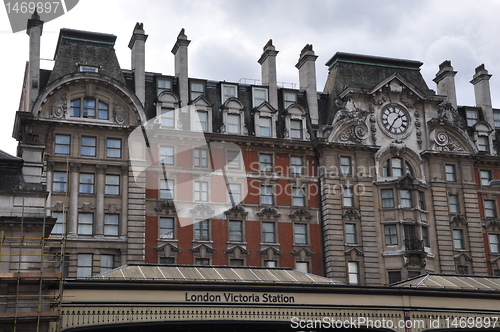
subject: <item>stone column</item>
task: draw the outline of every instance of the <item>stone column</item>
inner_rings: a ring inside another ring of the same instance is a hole
[[[128,175],[129,169],[128,165],[124,165],[121,169],[121,185],[120,183],[121,199],[122,199],[121,206],[120,223],[119,230],[120,236],[127,236],[128,212]]]
[[[105,171],[108,165],[102,164],[96,164],[96,171],[97,174],[96,179],[96,202],[95,225],[95,236],[103,236],[104,228],[104,205],[105,183]]]
[[[77,233],[78,204],[79,182],[79,170],[81,166],[81,163],[70,162],[70,184],[69,188],[70,192],[69,216],[67,224],[68,230],[68,235],[76,235]]]

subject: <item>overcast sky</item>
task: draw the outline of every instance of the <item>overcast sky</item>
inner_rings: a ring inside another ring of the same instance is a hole
[[[428,1],[294,0],[164,0],[160,1],[146,0],[80,0],[79,4],[68,13],[43,25],[41,57],[52,60],[60,28],[70,28],[115,34],[118,38],[115,47],[121,67],[130,70],[130,52],[128,45],[135,23],[142,22],[149,37],[146,43],[146,71],[173,75],[173,60],[171,49],[181,28],[185,28],[187,37],[192,41],[189,47],[189,77],[237,82],[242,78],[261,79],[260,66],[257,62],[267,41],[271,38],[279,53],[277,57],[278,81],[298,84],[298,71],[295,67],[301,49],[307,44],[312,44],[318,58],[316,64],[318,90],[322,91],[327,75],[326,63],[337,51],[418,60],[423,62],[422,73],[429,87],[435,90],[434,78],[442,61],[450,59],[456,72],[457,97],[459,105],[475,105],[473,87],[470,83],[476,67],[483,63],[492,76],[491,82],[493,107],[500,108],[500,96],[497,92],[500,86],[500,18],[500,1],[492,0],[471,1],[453,0]],[[0,9],[0,57],[2,66],[0,82],[1,105],[0,138],[0,149],[15,155],[17,142],[12,138],[14,115],[18,108],[25,65],[28,58],[28,37],[25,31],[12,34],[5,9]],[[50,69],[53,61],[42,61],[42,68]]]

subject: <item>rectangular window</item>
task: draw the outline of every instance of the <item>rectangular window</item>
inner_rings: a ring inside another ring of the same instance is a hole
[[[382,207],[385,208],[393,208],[394,206],[394,199],[393,190],[391,189],[382,189],[381,191],[382,203]]]
[[[70,135],[64,135],[56,134],[55,137],[55,146],[54,153],[57,154],[65,154],[69,155],[70,153],[70,147],[71,139]]]
[[[173,257],[160,257],[159,260],[159,264],[166,265],[171,265],[175,264],[175,258]]]
[[[468,266],[464,266],[460,265],[458,266],[457,267],[457,274],[462,275],[466,275],[470,274],[468,272]]]
[[[478,122],[478,111],[476,110],[467,110],[466,112],[467,124],[468,126],[472,126]]]
[[[113,269],[114,267],[114,255],[102,254],[101,255],[101,268],[100,272],[101,274],[109,271]]]
[[[425,193],[422,191],[418,191],[418,201],[420,209],[425,210],[426,210],[425,197]]]
[[[295,269],[298,271],[306,273],[309,273],[309,263],[307,262],[296,262],[295,265]]]
[[[446,182],[447,181],[455,182],[456,180],[456,178],[455,165],[445,165]]]
[[[83,136],[81,142],[81,155],[84,156],[91,156],[95,157],[96,155],[96,138],[94,137],[87,137]]]
[[[388,274],[389,284],[393,284],[397,282],[401,281],[401,272],[399,271],[388,271]]]
[[[302,207],[304,207],[306,204],[306,200],[305,189],[301,187],[299,188],[293,188],[292,191],[292,200],[293,206]]]
[[[244,241],[243,240],[243,222],[240,220],[230,220],[229,223],[229,241],[240,242]]]
[[[478,150],[482,152],[489,152],[489,140],[487,136],[479,136],[478,139]]]
[[[79,193],[89,194],[93,194],[94,192],[94,174],[82,173],[80,173]]]
[[[160,123],[162,127],[170,128],[174,128],[175,126],[175,109],[161,108],[161,116]]]
[[[290,137],[293,139],[302,139],[303,137],[303,125],[302,120],[290,120]]]
[[[495,128],[500,128],[500,112],[498,111],[494,111],[494,124]]]
[[[481,170],[480,173],[480,177],[481,185],[484,186],[489,186],[489,183],[492,179],[492,172],[489,170]]]
[[[358,262],[348,262],[348,274],[349,284],[354,285],[360,284],[359,283],[359,267]]]
[[[294,175],[299,174],[305,174],[304,160],[302,157],[296,156],[291,156],[290,159],[290,174]]]
[[[239,184],[229,184],[230,196],[230,202],[232,202],[234,204],[239,204],[242,200],[241,189],[241,185]]]
[[[303,245],[308,243],[307,238],[307,225],[305,224],[294,224],[294,243]]]
[[[262,172],[272,172],[273,170],[273,159],[272,161],[273,155],[271,154],[265,154],[261,153],[260,155],[259,153],[259,170]]]
[[[244,266],[244,259],[230,259],[229,261],[229,265],[232,266]]]
[[[494,200],[484,200],[484,209],[485,217],[488,218],[496,218],[497,215],[496,210],[496,201]]]
[[[159,238],[164,239],[174,239],[174,218],[168,217],[170,218],[160,218],[159,225]]]
[[[227,125],[227,133],[232,134],[239,134],[241,133],[241,129],[240,114],[228,114],[227,117],[228,124]]]
[[[105,194],[108,195],[119,195],[120,193],[120,176],[118,175],[106,175],[105,178]]]
[[[498,234],[489,234],[488,236],[490,248],[490,252],[495,253],[500,253],[500,235]]]
[[[206,219],[195,223],[194,228],[194,239],[200,241],[208,241],[210,240],[209,231],[209,221],[210,220]]]
[[[173,180],[161,180],[160,183],[160,199],[173,199],[173,191],[174,185]]]
[[[88,278],[92,277],[92,269],[93,255],[91,254],[78,254],[77,259],[77,273],[76,277],[79,278]]]
[[[271,186],[263,185],[259,188],[261,188],[261,204],[266,205],[271,205],[274,203],[273,194],[273,187]]]
[[[118,236],[119,234],[119,215],[117,214],[105,214],[104,217],[104,235],[107,236]]]
[[[275,223],[273,222],[262,222],[262,242],[265,243],[276,243]]]
[[[411,208],[412,206],[412,201],[411,190],[400,190],[400,198],[401,206],[405,208]]]
[[[204,94],[204,83],[198,82],[191,82],[190,87],[190,99],[191,101],[194,100],[200,96]]]
[[[174,164],[174,148],[170,146],[164,146],[160,147],[160,162],[161,164],[172,165]]]
[[[106,154],[108,158],[121,158],[121,139],[114,139],[108,138],[107,141],[107,149]]]
[[[421,232],[422,230],[422,240],[424,247],[430,247],[429,240],[428,232],[428,228],[426,227],[422,227]]]
[[[194,184],[194,200],[197,201],[204,201],[204,202],[208,201],[208,182],[195,181]]]
[[[96,104],[96,100],[94,99],[84,99],[83,102],[83,117],[91,117],[89,118],[95,117]]]
[[[392,176],[397,177],[399,177],[403,175],[403,166],[402,159],[398,158],[392,158],[391,160],[391,164]]]
[[[268,93],[267,89],[263,88],[255,88],[255,86],[252,90],[253,98],[253,106],[254,108],[260,106],[264,101],[268,101]]]
[[[356,225],[354,224],[345,224],[346,239],[346,243],[349,244],[357,244],[357,238],[356,229]]]
[[[72,100],[70,104],[70,116],[73,117],[80,117],[81,100],[79,99],[74,99],[76,100]]]
[[[198,119],[196,120],[195,121],[195,125],[196,131],[199,131],[208,132],[208,112],[204,111],[197,111],[197,115]]]
[[[385,240],[385,244],[388,245],[396,245],[398,244],[397,227],[396,225],[385,225],[384,228]]]
[[[271,137],[272,135],[272,119],[269,117],[259,117],[259,136],[264,137]]]
[[[237,169],[237,170],[241,169],[241,165],[240,158],[241,160],[240,152],[238,151],[227,151],[227,156],[226,154],[228,169]]]
[[[98,105],[98,119],[107,120],[109,119],[109,109],[108,104],[107,104],[103,102],[99,102]]]
[[[171,81],[168,79],[163,79],[159,78],[157,81],[157,95],[160,95],[162,92],[171,90]]]
[[[62,172],[54,171],[53,174],[53,178],[52,191],[55,192],[66,192],[67,188],[67,176],[66,172]]]
[[[195,265],[202,266],[209,266],[210,264],[210,259],[208,258],[196,258],[195,261]]]
[[[348,175],[352,174],[352,168],[351,157],[341,157],[340,160],[341,171],[342,175]]]
[[[265,260],[263,266],[266,267],[272,268],[277,267],[277,262],[274,260]]]
[[[208,166],[208,150],[206,149],[195,149],[193,150],[194,158],[194,166],[196,167],[203,168],[207,168]]]
[[[354,206],[353,192],[352,188],[343,188],[343,206],[346,207],[350,207]]]
[[[449,212],[452,213],[459,213],[460,211],[458,197],[458,195],[450,194],[449,197]]]
[[[93,233],[93,213],[78,213],[77,229],[78,235],[92,235]]]
[[[465,249],[464,241],[463,230],[458,229],[454,229],[453,232],[453,237],[454,249],[458,250],[462,250]]]
[[[60,235],[64,234],[65,224],[64,226],[65,221],[64,218],[65,216],[63,212],[53,212],[52,215],[53,218],[56,218],[56,222],[51,232],[51,235]]]
[[[294,92],[285,92],[283,93],[284,101],[284,109],[286,109],[293,104],[297,102],[297,94]]]
[[[237,98],[237,86],[233,85],[228,85],[222,84],[221,88],[222,90],[222,94],[221,92],[222,98],[222,99],[221,103],[224,104],[227,99],[232,98],[232,97]]]

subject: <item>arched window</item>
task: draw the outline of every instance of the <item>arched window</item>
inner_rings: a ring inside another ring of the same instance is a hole
[[[414,175],[413,169],[408,161],[398,157],[393,157],[386,160],[383,164],[383,177],[400,177],[406,174]]]

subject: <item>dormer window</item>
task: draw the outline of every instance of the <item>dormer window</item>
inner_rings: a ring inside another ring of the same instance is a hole
[[[487,136],[478,136],[477,145],[478,143],[478,150],[482,152],[489,152],[489,140]]]
[[[303,121],[301,120],[292,119],[291,121],[290,119],[290,137],[293,139],[302,139],[303,137]]]
[[[221,106],[223,113],[223,124],[221,128],[221,133],[240,135],[247,135],[248,131],[245,125],[244,120],[243,112],[244,108],[242,103],[238,99],[230,98]]]
[[[241,125],[241,115],[239,114],[228,114],[227,117],[227,133],[232,134],[240,134],[241,132],[240,123]]]
[[[167,128],[174,128],[175,126],[175,113],[174,109],[165,108],[161,108],[161,126]]]
[[[171,80],[169,79],[162,78],[158,78],[157,83],[157,95],[160,95],[162,92],[167,91],[171,91]]]
[[[284,105],[284,109],[286,109],[292,105],[293,104],[297,102],[297,96],[296,92],[285,91],[283,94]]]
[[[79,65],[79,71],[82,72],[91,72],[98,73],[98,67],[85,65]]]
[[[259,119],[259,136],[264,137],[271,137],[272,135],[272,120],[270,117],[266,117],[260,116]]]
[[[253,89],[252,87],[253,103],[253,107],[257,107],[261,105],[264,101],[268,101],[268,90],[265,88],[260,88],[254,87]]]
[[[289,108],[286,112],[286,119],[285,121],[286,125],[285,138],[298,139],[309,139],[310,137],[308,133],[306,128],[305,117],[305,111],[299,105],[295,105]]]
[[[199,97],[199,96],[204,95],[204,83],[200,82],[191,82],[190,85],[190,100],[192,101]]]
[[[221,94],[222,98],[221,103],[224,103],[227,99],[232,98],[232,97],[237,98],[237,86],[235,85],[222,84],[221,87]]]
[[[467,125],[470,126],[471,126],[475,125],[478,121],[479,119],[477,110],[466,110]]]

